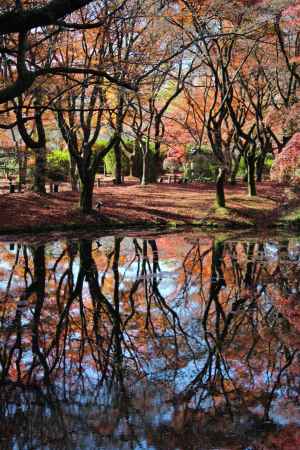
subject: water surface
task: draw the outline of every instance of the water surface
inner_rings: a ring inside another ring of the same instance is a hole
[[[196,231],[166,235],[122,236],[101,237],[97,239],[65,239],[49,243],[0,242],[0,449],[149,449],[153,450],[226,449],[300,449],[299,357],[300,341],[300,236],[233,237],[206,235]]]

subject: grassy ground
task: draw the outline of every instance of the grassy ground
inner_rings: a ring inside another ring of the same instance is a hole
[[[257,227],[264,228],[276,224],[299,223],[300,207],[300,195],[285,187],[269,182],[262,183],[258,187],[258,195],[250,199],[247,195],[246,185],[229,186],[226,189],[226,208],[216,208],[215,203],[215,188],[213,184],[195,184],[185,185],[153,184],[143,187],[135,183],[126,182],[124,186],[107,185],[95,189],[94,203],[101,199],[103,207],[100,213],[96,212],[88,216],[82,215],[78,210],[78,194],[66,191],[55,194],[39,195],[30,192],[0,195],[0,233],[28,231],[45,231],[55,229],[126,226],[171,226],[188,225],[235,228]],[[283,220],[291,216],[290,221]]]

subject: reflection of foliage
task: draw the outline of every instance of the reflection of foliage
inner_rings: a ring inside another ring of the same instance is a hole
[[[219,446],[229,439],[229,447],[246,446],[259,440],[258,431],[272,432],[273,408],[281,408],[277,414],[286,414],[280,403],[283,397],[296,408],[299,371],[295,363],[300,343],[298,336],[295,292],[299,292],[299,248],[296,240],[278,245],[253,241],[214,241],[193,236],[184,240],[178,234],[175,247],[169,245],[173,238],[165,237],[153,239],[104,238],[95,242],[87,240],[65,242],[49,246],[18,246],[11,252],[6,244],[0,248],[2,278],[9,281],[2,287],[0,304],[1,326],[0,374],[2,383],[1,398],[1,434],[4,438],[4,448],[12,448],[15,431],[6,425],[11,422],[18,431],[18,448],[33,448],[32,431],[36,446],[51,445],[51,438],[58,444],[63,434],[70,436],[62,448],[74,448],[82,429],[96,448],[122,448],[122,434],[135,446],[152,435],[150,445],[159,448],[185,447],[185,442],[198,443],[200,428],[204,447]],[[22,412],[8,407],[22,404]],[[215,435],[216,425],[220,428],[219,436]]]

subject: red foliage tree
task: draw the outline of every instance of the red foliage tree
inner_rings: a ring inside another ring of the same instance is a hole
[[[281,152],[277,154],[276,158],[271,171],[271,178],[276,181],[285,182],[289,181],[296,182],[300,181],[299,171],[300,165],[300,132],[296,132],[291,139]]]

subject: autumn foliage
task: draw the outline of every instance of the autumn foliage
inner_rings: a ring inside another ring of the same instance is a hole
[[[290,182],[298,184],[300,183],[300,133],[296,132],[288,143],[278,155],[277,153],[271,172],[271,178],[278,181],[283,182]]]

